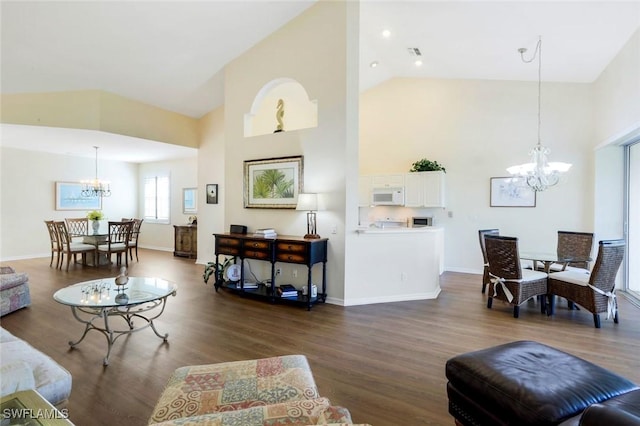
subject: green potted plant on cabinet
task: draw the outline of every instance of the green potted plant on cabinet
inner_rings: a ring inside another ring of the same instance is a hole
[[[445,167],[440,164],[436,161],[432,161],[425,158],[417,161],[413,163],[410,172],[436,171],[442,171],[446,173]]]

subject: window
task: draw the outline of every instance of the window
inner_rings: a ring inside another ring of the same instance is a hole
[[[170,202],[169,176],[156,176],[144,178],[144,219],[150,222],[163,223],[169,223]]]

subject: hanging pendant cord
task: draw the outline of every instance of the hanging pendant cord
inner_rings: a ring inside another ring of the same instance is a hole
[[[542,45],[541,36],[539,36],[539,39],[532,57],[528,60],[524,58],[524,54],[527,50],[526,48],[522,48],[518,50],[520,52],[522,61],[526,63],[529,63],[538,58],[538,133],[537,135],[538,145],[541,145],[541,137],[540,133],[541,123],[541,79]]]

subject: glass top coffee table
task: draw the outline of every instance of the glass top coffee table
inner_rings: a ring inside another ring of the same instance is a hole
[[[140,277],[128,277],[127,283],[123,285],[115,285],[115,278],[107,278],[83,282],[60,289],[53,295],[54,301],[71,307],[74,318],[85,325],[85,330],[78,341],[69,341],[69,345],[73,348],[82,341],[90,330],[96,330],[104,334],[108,342],[108,351],[102,363],[106,366],[109,362],[110,352],[114,342],[122,335],[127,335],[151,326],[155,334],[166,342],[169,334],[160,334],[153,323],[164,311],[167,299],[171,295],[175,296],[177,291],[176,284],[160,278]],[[118,329],[110,323],[110,317],[117,317],[124,320],[125,329]],[[142,320],[143,324],[139,327],[134,327],[134,319]]]

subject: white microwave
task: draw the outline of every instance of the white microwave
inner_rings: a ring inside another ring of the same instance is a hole
[[[400,187],[394,187],[392,188],[374,188],[372,192],[372,205],[396,205],[400,206],[404,205],[404,188]]]

